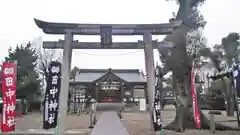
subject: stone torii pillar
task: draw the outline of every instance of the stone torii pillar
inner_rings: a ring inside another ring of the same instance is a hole
[[[58,120],[59,131],[60,135],[63,135],[64,133],[65,127],[65,123],[66,123],[65,119],[64,119],[67,114],[68,107],[68,103],[69,85],[69,79],[71,67],[72,52],[72,48],[73,34],[70,32],[66,32],[65,35],[65,43],[63,51],[63,58],[61,74],[62,77],[61,82],[61,87],[59,103],[59,117],[60,119],[63,118],[63,120]]]
[[[150,115],[149,114],[151,122],[153,121],[152,115],[153,109],[154,92],[155,90],[155,76],[154,59],[153,51],[152,38],[152,34],[149,32],[145,32],[143,36],[143,40],[145,45],[144,51],[145,57],[145,65],[147,77],[147,84],[148,100],[148,107]],[[153,124],[151,124],[151,128],[153,129]]]

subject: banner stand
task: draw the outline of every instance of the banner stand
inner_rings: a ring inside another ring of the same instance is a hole
[[[59,121],[60,117],[59,108],[58,111],[58,116],[57,121],[58,119],[57,124],[57,126],[56,126],[54,134],[57,135],[59,135]]]

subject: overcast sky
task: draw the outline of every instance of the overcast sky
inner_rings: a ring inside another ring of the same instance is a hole
[[[172,15],[172,12],[176,12],[178,7],[174,2],[166,2],[166,0],[0,0],[0,42],[1,48],[0,59],[2,60],[8,53],[7,51],[10,46],[16,46],[16,44],[26,43],[27,41],[31,41],[35,38],[40,37],[44,40],[56,40],[64,38],[61,36],[45,35],[35,24],[32,18],[37,18],[46,21],[66,22],[85,23],[162,23],[166,23]],[[229,32],[240,32],[240,19],[239,14],[240,0],[208,0],[201,9],[204,16],[207,21],[207,25],[204,31],[204,33],[208,40],[208,45],[220,43],[222,37],[226,36]],[[77,66],[81,68],[128,68],[145,69],[143,50],[114,50],[110,51],[82,50],[74,50],[73,55],[72,67]],[[135,36],[136,37],[114,37],[114,41],[136,41],[143,38]],[[82,41],[99,41],[99,37],[76,36],[73,38]],[[152,38],[162,40],[163,36],[158,37],[154,37]],[[159,59],[156,52],[155,54],[155,60]]]

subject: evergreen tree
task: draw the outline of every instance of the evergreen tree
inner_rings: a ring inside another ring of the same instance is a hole
[[[8,53],[9,53],[7,57],[5,57],[5,62],[12,62],[17,61],[17,98],[24,98],[31,102],[34,99],[35,95],[39,88],[39,82],[37,73],[35,72],[35,68],[36,64],[37,56],[35,56],[35,50],[33,49],[32,48],[30,43],[29,43],[25,45],[17,45],[17,46],[14,50],[10,47],[8,51]]]

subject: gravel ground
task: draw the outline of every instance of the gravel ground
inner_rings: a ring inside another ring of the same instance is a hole
[[[131,135],[153,135],[155,134],[160,135],[160,132],[158,132],[154,133],[150,132],[149,123],[149,118],[147,113],[139,113],[135,114],[131,113],[128,113],[124,114],[122,122],[123,124]],[[161,135],[194,135],[198,134],[211,135],[213,134],[208,130],[200,130],[202,131],[194,130],[187,130],[183,133],[177,133],[174,131],[164,130]],[[240,132],[234,131],[217,131],[215,134],[216,135],[224,135],[228,134],[235,135],[240,135]],[[171,117],[171,116],[165,114],[171,114],[171,112],[165,112],[164,115],[166,117],[163,117],[164,121],[164,124],[167,124],[171,122],[174,118],[174,116]],[[237,124],[236,122],[232,123],[232,124],[236,125]],[[172,113],[174,114],[173,111]]]
[[[159,132],[155,133],[154,133],[150,131],[149,122],[149,118],[148,113],[144,112],[127,112],[129,113],[124,113],[123,116],[122,122],[124,127],[126,128],[130,135],[152,135],[157,134],[157,135],[161,134]],[[35,114],[29,114],[20,119],[20,118],[17,119],[16,126],[16,131],[21,132],[19,131],[26,132],[43,132],[42,127],[42,114],[38,113],[33,113]],[[77,115],[70,115],[72,116],[67,116],[66,126],[69,133],[71,132],[73,134],[89,135],[91,131],[88,127],[90,123],[89,116],[85,115],[75,116]],[[169,131],[165,130],[164,132],[163,130],[163,135],[176,135],[180,134],[185,135],[193,135],[200,134],[209,135],[213,134],[210,131],[206,130],[197,131],[195,130],[188,130],[183,133],[177,133],[174,131]],[[174,119],[175,115],[175,110],[173,107],[169,106],[170,107],[166,107],[165,111],[163,112],[163,116],[164,124],[168,124],[169,123]],[[237,126],[237,121],[233,122],[233,120],[237,118],[224,116],[224,112],[222,116],[217,116],[216,119],[218,121],[225,124],[229,124],[235,126]],[[236,135],[240,135],[240,132],[228,131],[219,131],[214,134],[217,135],[223,135],[227,134]],[[97,118],[101,115],[101,111],[97,114]],[[204,111],[205,115],[209,111]],[[51,135],[53,133],[53,129],[52,131]],[[231,122],[227,121],[230,120]]]

